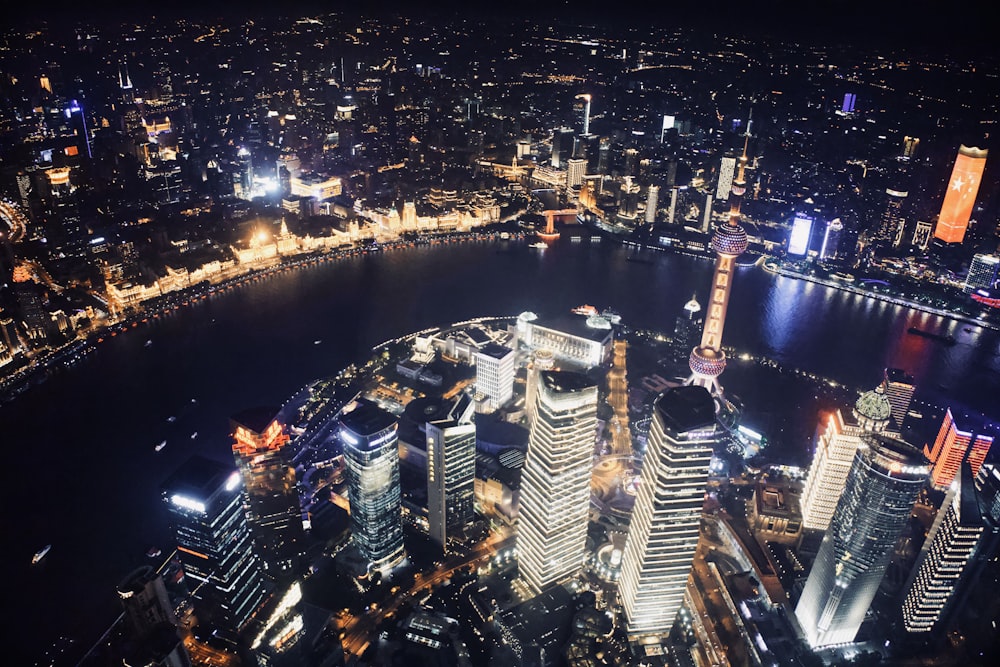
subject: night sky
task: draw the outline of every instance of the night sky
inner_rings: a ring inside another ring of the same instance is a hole
[[[402,14],[431,21],[463,15],[471,19],[521,17],[541,22],[556,21],[570,23],[615,24],[634,28],[687,27],[802,43],[919,48],[939,52],[944,50],[962,53],[996,54],[986,2],[982,0],[960,3],[941,0],[776,0],[741,1],[731,0],[636,2],[617,3],[606,0],[578,0],[551,2],[532,0],[494,0],[488,3],[465,0],[378,0],[365,2],[244,0],[240,2],[169,0],[155,3],[125,2],[118,0],[50,0],[42,4],[20,2],[3,10],[16,24],[44,22],[74,22],[158,19],[168,21],[177,17],[206,18],[244,14],[250,17],[281,14],[298,15],[337,12],[376,15],[383,13]]]

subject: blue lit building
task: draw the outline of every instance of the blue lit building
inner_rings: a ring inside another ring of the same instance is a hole
[[[266,597],[262,568],[254,547],[243,506],[242,479],[237,469],[197,456],[184,463],[162,486],[162,497],[168,508],[171,525],[176,537],[177,555],[192,590],[196,614],[201,622],[207,622],[234,632],[240,632],[245,628]]]
[[[342,416],[340,434],[348,480],[352,535],[354,543],[363,557],[368,560],[370,569],[387,570],[401,562],[405,556],[402,527],[397,421],[393,415],[370,403],[363,403]]]

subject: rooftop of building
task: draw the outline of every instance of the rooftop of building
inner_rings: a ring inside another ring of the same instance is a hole
[[[234,428],[238,425],[244,427],[257,434],[263,434],[267,428],[275,419],[279,412],[278,408],[267,406],[259,406],[243,410],[231,416],[230,421]]]
[[[672,388],[659,397],[655,404],[656,409],[668,429],[676,433],[680,433],[710,426],[714,424],[716,420],[715,403],[709,391],[703,387],[691,385]]]
[[[361,436],[371,436],[395,425],[397,420],[395,416],[372,403],[362,400],[354,409],[341,415],[340,419],[343,426],[354,433]]]
[[[608,341],[613,337],[613,330],[594,328],[587,325],[587,318],[579,315],[569,314],[553,317],[540,317],[532,322],[533,326],[552,330],[601,343]]]
[[[595,387],[595,383],[584,374],[570,371],[544,371],[540,373],[540,379],[548,390],[558,393],[571,393],[580,392]]]
[[[891,383],[902,383],[912,385],[914,384],[915,380],[913,376],[907,373],[903,369],[897,368],[887,368],[885,372],[887,381]]]
[[[162,485],[164,492],[171,493],[178,493],[191,497],[202,499],[208,498],[220,487],[224,486],[229,478],[237,470],[233,466],[220,463],[202,456],[194,456],[181,465]]]
[[[499,360],[504,358],[512,352],[511,348],[496,343],[490,342],[481,347],[479,353]]]

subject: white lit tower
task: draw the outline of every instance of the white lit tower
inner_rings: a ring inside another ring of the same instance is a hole
[[[748,248],[747,234],[740,224],[740,208],[746,189],[745,169],[748,161],[747,150],[750,135],[748,123],[743,152],[740,158],[737,176],[732,185],[729,217],[727,222],[717,227],[711,243],[717,255],[711,291],[705,316],[705,323],[700,345],[693,349],[689,358],[689,364],[692,374],[686,383],[706,387],[721,405],[725,404],[717,377],[725,370],[726,358],[722,349],[722,338],[736,258]]]
[[[628,633],[635,637],[665,635],[669,632],[682,605],[698,542],[702,508],[713,450],[721,435],[716,419],[714,400],[705,388],[694,386],[681,386],[669,390],[656,400],[648,447],[643,460],[639,487],[622,558],[621,576],[618,590],[627,621]]]
[[[592,465],[597,423],[597,386],[580,372],[542,371],[537,375],[529,438],[529,446],[523,469],[517,532],[517,545],[520,577],[537,594],[550,585],[568,580],[579,572],[585,557]]]

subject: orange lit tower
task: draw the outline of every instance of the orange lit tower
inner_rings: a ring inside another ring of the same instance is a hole
[[[290,439],[283,424],[276,416],[277,410],[269,408],[252,408],[233,416],[230,421],[232,430],[234,456],[244,482],[248,522],[259,554],[269,575],[277,579],[284,579],[296,573],[304,543],[300,507],[294,467],[289,463],[287,447]]]
[[[746,189],[745,169],[748,161],[747,152],[749,137],[749,127],[748,123],[743,152],[740,158],[737,177],[733,181],[730,200],[731,204],[728,221],[716,228],[711,244],[717,255],[711,290],[705,315],[705,322],[700,345],[693,349],[689,358],[689,364],[692,374],[686,383],[705,387],[719,400],[723,394],[717,379],[725,369],[726,357],[721,348],[722,338],[736,258],[745,251],[748,245],[747,234],[740,224],[740,208]]]
[[[961,243],[964,238],[981,181],[987,157],[987,150],[961,145],[956,160],[935,229],[934,238],[946,243]]]
[[[950,487],[958,472],[963,461],[967,459],[972,470],[973,477],[978,474],[993,442],[993,437],[978,433],[974,430],[968,431],[960,430],[949,408],[946,412],[943,422],[933,445],[924,447],[924,453],[933,465],[931,473],[931,483],[934,488],[943,491]]]

